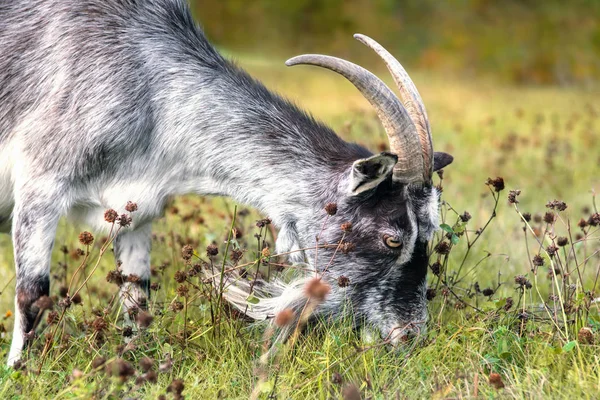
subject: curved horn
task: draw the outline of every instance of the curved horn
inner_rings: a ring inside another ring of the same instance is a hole
[[[286,61],[287,67],[302,64],[318,66],[331,70],[340,74],[350,81],[374,107],[381,122],[388,136],[391,152],[398,156],[398,161],[393,170],[393,176],[395,180],[407,183],[422,181],[425,173],[423,155],[420,142],[415,125],[401,102],[387,86],[377,77],[365,69],[348,61],[334,57],[322,55],[307,54],[294,57]]]
[[[421,143],[425,165],[426,179],[430,180],[433,170],[433,152],[431,132],[426,110],[420,95],[410,77],[400,63],[382,46],[377,42],[369,37],[361,34],[354,34],[355,38],[376,52],[384,61],[398,88],[402,102],[416,127]]]

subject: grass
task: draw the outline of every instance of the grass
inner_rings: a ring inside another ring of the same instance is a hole
[[[248,323],[226,308],[215,309],[219,298],[193,286],[203,287],[200,278],[190,276],[187,286],[192,289],[186,296],[177,295],[179,284],[173,278],[177,270],[190,269],[181,257],[181,247],[188,242],[205,261],[204,248],[215,240],[223,254],[235,205],[230,199],[177,198],[155,227],[152,261],[160,288],[154,292],[149,311],[154,320],[140,336],[127,345],[114,296],[118,287],[106,284],[106,275],[115,265],[110,253],[100,259],[98,268],[81,292],[83,304],[69,307],[61,324],[41,324],[25,370],[15,371],[0,366],[0,398],[138,398],[177,397],[177,378],[184,381],[183,395],[189,398],[248,398],[254,389],[260,398],[353,398],[358,391],[364,398],[595,398],[600,388],[600,365],[598,346],[577,337],[580,327],[590,326],[594,343],[599,340],[597,309],[582,290],[591,290],[600,264],[598,232],[589,226],[582,244],[573,245],[575,254],[588,256],[582,283],[574,272],[569,281],[576,284],[568,326],[562,324],[562,307],[538,308],[553,295],[569,296],[561,287],[564,278],[547,278],[549,258],[530,232],[525,240],[524,229],[544,234],[547,246],[551,235],[577,235],[579,218],[593,212],[593,188],[599,188],[600,141],[597,98],[591,93],[571,88],[506,87],[487,81],[468,82],[417,74],[413,76],[428,108],[436,149],[453,153],[456,162],[445,170],[444,182],[444,223],[461,237],[448,255],[432,254],[432,263],[439,259],[444,267],[439,276],[430,273],[430,287],[437,287],[437,296],[431,301],[429,330],[423,344],[393,351],[377,342],[369,343],[345,321],[320,321],[291,346],[284,346],[267,367],[258,362],[263,351],[264,327]],[[368,103],[343,78],[312,68],[284,68],[282,59],[275,62],[242,57],[240,64],[271,87],[295,99],[347,139],[362,143],[376,151],[386,138]],[[74,253],[79,232],[85,228],[60,223],[52,263],[53,283],[50,291],[54,296],[84,258]],[[0,310],[6,330],[11,331],[14,289],[12,249],[9,236],[0,236]],[[259,233],[262,241],[273,243],[269,230],[253,225],[260,216],[239,206],[235,225],[243,235],[229,245],[247,250],[241,264],[263,257],[253,235]],[[547,212],[546,202],[560,198],[569,206],[552,225],[536,221],[535,215]],[[85,272],[75,279],[81,284],[98,258],[103,239],[96,237]],[[145,382],[140,359],[151,358],[153,371],[158,371],[157,383]],[[498,193],[485,184],[487,177],[503,177],[507,189]],[[489,220],[497,200],[496,215],[464,258],[477,230]],[[467,235],[459,233],[464,228],[450,207],[460,214],[467,210],[473,218],[466,225]],[[11,334],[0,333],[0,357],[5,360]],[[546,265],[531,273],[531,258],[540,252]],[[506,200],[510,189],[521,189],[516,208]],[[56,331],[51,349],[42,357],[46,334]],[[524,274],[533,287],[523,289],[513,277]],[[114,376],[91,364],[103,357]],[[475,291],[476,281],[480,288],[494,288],[495,294],[486,297]],[[527,211],[535,216],[526,226],[521,217]],[[512,297],[516,306],[505,312],[506,298]],[[562,267],[576,264],[565,252]],[[173,312],[179,300],[185,310]],[[442,230],[433,244],[445,239]],[[120,360],[135,368],[128,372]],[[107,327],[93,323],[100,317]],[[220,268],[222,259],[217,257],[214,264]],[[464,261],[460,279],[456,273]],[[130,371],[135,377],[122,380]]]

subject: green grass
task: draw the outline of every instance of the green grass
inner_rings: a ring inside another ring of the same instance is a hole
[[[273,393],[278,398],[341,398],[352,384],[366,397],[373,398],[511,398],[595,398],[600,388],[600,365],[597,346],[577,342],[577,332],[583,325],[592,327],[594,338],[598,341],[597,305],[583,313],[585,298],[578,283],[574,306],[580,308],[569,327],[555,326],[543,310],[523,324],[515,309],[543,304],[556,287],[546,275],[549,259],[536,278],[530,271],[530,259],[541,250],[531,234],[525,242],[521,218],[507,201],[508,189],[521,189],[519,211],[544,214],[546,202],[557,198],[569,204],[554,227],[558,235],[567,235],[566,221],[570,219],[572,235],[580,231],[574,224],[593,206],[591,189],[599,187],[600,143],[597,96],[577,89],[501,86],[489,81],[467,82],[416,73],[413,77],[427,106],[433,129],[435,149],[452,153],[456,162],[445,170],[444,198],[459,214],[466,210],[474,217],[467,223],[470,237],[489,220],[495,201],[485,182],[488,177],[504,176],[507,188],[499,194],[497,214],[466,257],[461,283],[451,282],[466,253],[468,239],[462,235],[448,257],[440,257],[447,267],[442,282],[430,273],[430,285],[438,288],[438,296],[431,302],[429,330],[423,344],[393,351],[377,342],[366,343],[347,321],[324,321],[312,327],[292,345],[284,346],[267,369],[258,362],[263,350],[263,326],[250,325],[223,308],[218,325],[211,322],[210,301],[190,298],[187,313],[187,339],[184,334],[184,313],[168,310],[177,298],[174,272],[185,268],[180,249],[183,243],[192,243],[200,256],[209,242],[226,240],[235,203],[224,199],[179,198],[155,227],[152,266],[166,266],[152,280],[161,284],[149,307],[155,319],[147,330],[125,348],[114,298],[118,287],[106,283],[105,274],[115,266],[111,254],[106,254],[82,294],[83,306],[70,306],[59,326],[42,323],[24,372],[0,367],[0,398],[154,398],[165,393],[174,378],[183,379],[187,398],[247,398],[256,387],[264,398]],[[368,103],[343,78],[312,68],[285,68],[282,61],[242,58],[240,63],[269,86],[294,99],[349,140],[360,142],[375,150],[385,142],[385,135]],[[120,357],[133,365],[140,376],[139,359],[152,357],[155,371],[169,354],[173,365],[158,374],[158,383],[134,383],[135,377],[125,382],[91,368],[92,360],[100,355],[110,362]],[[62,222],[58,232],[52,266],[54,296],[64,280],[71,277],[81,260],[60,251],[62,245],[70,251],[78,247],[77,236],[85,227],[74,227]],[[0,316],[12,309],[14,292],[12,249],[8,235],[0,237]],[[260,217],[252,212],[235,223],[244,233],[238,244],[247,250],[245,261],[257,258],[254,221]],[[599,233],[591,228],[585,243],[575,247],[580,259],[599,249]],[[598,256],[590,256],[583,274],[583,288],[590,291],[600,263]],[[491,298],[467,295],[477,281],[482,288],[501,286]],[[90,326],[97,313],[109,323],[101,341]],[[521,299],[513,277],[524,274],[534,283]],[[58,328],[53,347],[45,358],[41,356],[46,334]],[[0,357],[4,360],[10,344],[10,333],[0,334]],[[505,387],[497,390],[487,382],[490,372],[499,373]],[[89,273],[99,254],[99,246],[93,246],[85,273]],[[455,214],[445,211],[445,222],[457,230]],[[516,305],[508,312],[501,309],[507,297],[513,297]],[[441,294],[445,282],[461,299]],[[10,332],[14,318],[7,315],[1,323]],[[543,230],[546,224],[531,222],[531,228]],[[66,276],[58,263],[68,263]],[[577,274],[573,273],[570,283],[577,283]],[[263,230],[266,240],[272,243],[270,235]]]

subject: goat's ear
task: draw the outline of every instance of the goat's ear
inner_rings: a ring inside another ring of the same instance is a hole
[[[368,158],[355,161],[352,166],[350,180],[350,192],[353,196],[376,187],[392,173],[392,170],[398,159],[396,155],[389,153],[380,153],[382,154],[372,156]]]
[[[447,153],[441,152],[434,152],[434,171],[437,171],[444,168],[453,162],[453,156]]]

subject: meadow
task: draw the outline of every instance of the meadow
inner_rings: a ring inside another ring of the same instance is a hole
[[[110,399],[115,398],[250,398],[437,398],[597,398],[600,391],[600,323],[597,281],[600,264],[600,221],[594,189],[600,190],[600,107],[597,95],[584,89],[543,86],[513,86],[479,78],[471,80],[409,71],[426,104],[432,126],[435,149],[453,154],[456,160],[434,182],[443,186],[442,227],[431,245],[429,324],[427,334],[418,342],[393,349],[378,340],[367,342],[349,321],[317,321],[280,348],[276,356],[266,362],[260,361],[270,334],[263,324],[252,324],[221,302],[220,296],[209,289],[197,270],[205,263],[228,267],[245,266],[250,274],[258,263],[274,273],[286,266],[285,259],[262,249],[274,243],[272,228],[255,211],[223,198],[184,197],[173,199],[163,218],[154,224],[152,294],[148,312],[137,316],[145,328],[133,334],[118,321],[123,316],[116,300],[118,289],[109,237],[94,233],[94,245],[84,246],[77,238],[86,228],[61,222],[53,253],[51,294],[55,303],[42,320],[23,366],[18,371],[0,365],[0,398]],[[291,98],[331,126],[345,139],[366,145],[374,152],[386,148],[386,136],[370,106],[349,83],[332,73],[311,68],[285,68],[283,58],[265,59],[236,54],[241,66],[275,90]],[[14,272],[10,236],[0,236],[0,359],[6,360],[13,321]],[[66,309],[59,304],[68,284],[81,288],[80,297]],[[205,249],[214,242],[219,253],[209,257]],[[195,253],[181,255],[184,245],[191,245]],[[387,72],[382,69],[379,74],[388,84]]]

